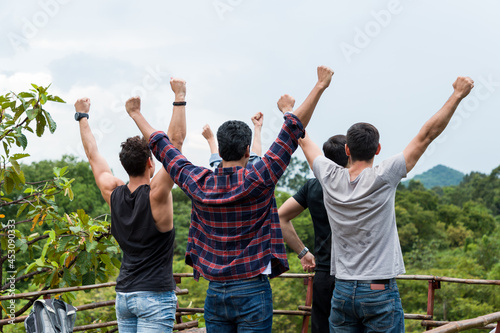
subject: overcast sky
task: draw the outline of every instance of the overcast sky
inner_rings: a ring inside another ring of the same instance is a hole
[[[323,96],[307,129],[315,142],[322,144],[329,136],[345,132],[351,124],[361,121],[373,123],[380,130],[382,150],[376,162],[402,151],[424,123],[442,106],[452,92],[452,84],[457,76],[469,76],[475,80],[475,88],[459,108],[448,128],[418,163],[410,177],[441,163],[465,173],[473,171],[488,173],[500,164],[498,127],[500,123],[500,2],[493,0],[474,1],[454,0],[313,1],[218,0],[214,1],[23,0],[0,2],[0,93],[28,90],[32,82],[43,86],[52,83],[50,91],[68,102],[45,106],[59,126],[57,131],[42,138],[29,137],[30,160],[59,159],[64,154],[73,154],[85,159],[72,106],[77,98],[87,96],[92,101],[90,121],[101,151],[117,176],[127,179],[118,159],[119,143],[140,132],[126,114],[124,104],[128,96],[142,96],[144,116],[157,128],[166,130],[171,115],[173,96],[169,84],[170,76],[185,78],[187,82],[187,136],[183,151],[193,163],[208,166],[209,150],[200,130],[206,122],[215,130],[224,120],[235,119],[250,122],[250,118],[257,110],[264,113],[263,145],[265,149],[272,143],[283,121],[275,103],[282,94],[287,93],[295,97],[297,106],[304,100],[316,81],[316,66],[329,65],[335,72],[332,83]]]

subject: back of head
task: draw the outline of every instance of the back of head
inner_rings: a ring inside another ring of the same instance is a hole
[[[219,147],[219,154],[224,161],[236,161],[241,159],[245,155],[247,148],[251,145],[252,134],[251,130],[247,124],[241,121],[235,120],[225,121],[218,129],[217,134],[217,139]]]
[[[348,157],[345,151],[346,139],[346,135],[336,135],[329,138],[323,145],[323,151],[325,156],[339,165],[346,168],[348,161]]]
[[[137,136],[126,139],[126,141],[121,143],[121,150],[119,154],[120,162],[130,177],[134,177],[143,175],[146,169],[148,158],[152,158],[151,152],[145,139]]]
[[[368,161],[372,159],[375,155],[378,148],[379,142],[379,133],[377,129],[372,125],[368,123],[356,123],[350,127],[347,133],[347,145],[350,151],[351,158],[352,162],[357,161]]]

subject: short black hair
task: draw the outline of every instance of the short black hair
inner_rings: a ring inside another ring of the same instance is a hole
[[[368,123],[356,123],[350,127],[347,133],[347,145],[350,151],[351,159],[353,161],[369,161],[374,157],[379,145],[379,133],[377,129],[372,125]]]
[[[347,141],[345,135],[336,135],[329,138],[323,145],[323,151],[325,156],[337,164],[343,167],[346,167],[348,162],[348,156],[346,155],[345,146]]]
[[[245,155],[247,148],[251,145],[252,133],[250,127],[244,122],[236,120],[230,120],[222,124],[218,129],[217,134],[217,138],[219,149],[219,154],[222,159],[226,161],[236,161],[241,159]]]
[[[145,171],[148,158],[153,158],[147,142],[145,139],[138,136],[128,138],[125,142],[121,142],[121,150],[119,154],[119,158],[122,165],[126,171],[128,175],[134,177],[143,175]]]

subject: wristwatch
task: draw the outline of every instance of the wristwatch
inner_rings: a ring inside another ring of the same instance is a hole
[[[78,121],[83,118],[87,118],[87,119],[89,118],[89,114],[88,113],[84,113],[76,112],[75,115],[75,120]]]
[[[298,254],[298,258],[301,259],[307,254],[308,251],[309,253],[309,249],[307,247],[303,247],[305,248]]]

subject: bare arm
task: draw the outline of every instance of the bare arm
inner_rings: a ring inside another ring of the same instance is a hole
[[[316,157],[323,155],[321,150],[310,138],[306,132],[304,138],[298,140],[299,145],[302,149],[310,166],[311,169],[313,169],[313,162]],[[292,112],[295,101],[293,97],[289,95],[285,94],[286,95],[281,96],[277,104],[280,111],[284,113],[287,112]]]
[[[284,239],[288,246],[298,254],[306,247],[304,245],[298,236],[292,224],[291,220],[299,215],[304,209],[292,196],[282,204],[278,211],[279,216],[280,220],[280,226],[282,230]],[[313,271],[315,267],[315,263],[314,256],[309,252],[300,260],[304,270],[309,272]]]
[[[251,149],[252,152],[259,156],[262,156],[262,152],[261,133],[263,124],[263,120],[264,116],[261,112],[257,112],[251,119],[253,124],[254,124],[254,134],[253,141]]]
[[[91,167],[97,185],[100,190],[103,197],[109,206],[110,203],[110,197],[112,192],[117,186],[124,185],[123,181],[113,175],[109,166],[103,156],[99,153],[96,141],[93,135],[87,118],[83,118],[79,120],[79,125],[81,138],[87,158]],[[76,101],[75,106],[75,111],[82,113],[89,113],[90,109],[90,98],[81,98]]]
[[[151,208],[154,219],[159,230],[164,232],[173,229],[173,205],[171,191],[174,184],[173,180],[163,167],[162,167],[153,178],[151,182],[151,189],[150,196],[152,204]],[[167,134],[174,146],[181,151],[183,142],[186,136],[185,105],[173,106],[173,111]],[[171,87],[174,92],[176,102],[180,102],[185,101],[186,89],[186,84],[184,80],[172,78],[170,81]]]
[[[218,154],[218,150],[213,132],[208,124],[207,124],[203,126],[202,133],[203,137],[206,139],[210,149],[211,154]]]
[[[305,128],[308,124],[312,116],[314,110],[321,96],[324,91],[329,85],[331,81],[332,77],[334,73],[331,69],[325,66],[320,66],[317,68],[318,80],[314,87],[305,100],[293,113],[299,118]]]
[[[323,153],[321,149],[318,145],[314,143],[306,132],[306,133],[304,137],[305,138],[299,139],[299,145],[302,149],[306,158],[307,161],[311,169],[313,169],[313,163],[315,159],[319,156],[323,156]]]
[[[138,127],[145,139],[148,140],[152,134],[156,131],[147,121],[141,113],[140,110],[140,106],[141,102],[140,97],[136,96],[136,97],[129,98],[126,102],[126,110],[129,115],[134,121]]]
[[[454,91],[451,96],[441,109],[428,120],[423,126],[417,135],[408,145],[404,150],[403,153],[406,163],[406,168],[407,172],[411,171],[417,162],[430,144],[435,139],[441,134],[448,124],[455,111],[462,99],[466,97],[474,86],[473,80],[467,77],[458,77],[453,85]]]

